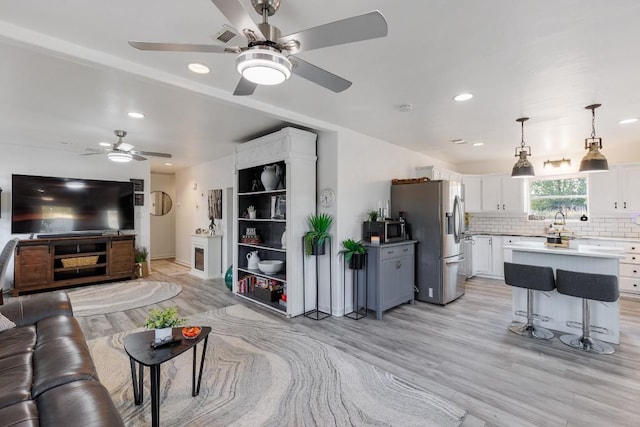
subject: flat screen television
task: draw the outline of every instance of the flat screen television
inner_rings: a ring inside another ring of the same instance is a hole
[[[47,233],[94,232],[114,230],[134,230],[134,188],[132,182],[125,182],[37,176],[21,175],[13,174],[12,179],[11,207],[12,206],[11,234],[30,233]]]

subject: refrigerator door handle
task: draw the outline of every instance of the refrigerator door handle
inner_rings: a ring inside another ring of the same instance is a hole
[[[445,264],[449,265],[450,264],[455,264],[463,262],[466,259],[464,258],[460,258],[460,259],[453,261],[445,261]]]

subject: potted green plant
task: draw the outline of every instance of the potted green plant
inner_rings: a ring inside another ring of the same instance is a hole
[[[368,211],[367,212],[367,218],[369,222],[374,222],[378,220],[379,213],[377,210],[373,209]]]
[[[147,277],[149,275],[148,254],[149,256],[148,249],[144,246],[136,247],[135,252],[136,276],[139,278]]]
[[[159,309],[152,309],[149,313],[144,325],[146,328],[155,330],[155,341],[158,342],[168,339],[172,336],[172,328],[179,326],[185,323],[186,319],[179,317],[177,307],[170,307],[163,310]]]
[[[340,250],[339,253],[344,255],[344,260],[346,264],[348,264],[349,268],[353,270],[361,270],[364,266],[364,255],[367,251],[367,249],[363,244],[352,239],[347,239],[342,242],[343,249]]]
[[[325,239],[332,237],[328,232],[332,225],[334,220],[332,215],[325,213],[315,214],[309,215],[307,221],[311,230],[306,232],[304,236],[305,250],[305,255],[323,255],[325,252],[324,245]]]

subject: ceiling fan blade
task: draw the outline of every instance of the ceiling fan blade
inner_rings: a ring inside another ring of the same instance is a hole
[[[246,10],[238,0],[211,0],[214,4],[227,19],[234,28],[244,34],[246,29],[253,33],[258,40],[264,40],[264,36],[262,32]]]
[[[190,52],[222,53],[240,53],[241,49],[237,47],[227,47],[215,45],[193,44],[169,43],[143,42],[135,41],[129,41],[128,43],[133,47],[140,50],[148,51],[167,51]]]
[[[94,152],[86,153],[81,153],[80,156],[87,156],[101,154],[105,154],[105,151],[98,151]]]
[[[360,41],[383,37],[387,36],[388,30],[387,23],[383,15],[378,11],[369,12],[369,13],[322,25],[281,37],[277,42],[284,45],[291,41],[297,41],[299,44],[299,48],[291,49],[291,53],[295,53],[304,51]]]
[[[172,158],[172,155],[167,153],[156,152],[142,151],[131,152],[134,156],[135,159],[135,156],[140,154],[141,155],[151,156],[167,158]]]
[[[289,58],[293,64],[293,73],[301,77],[335,92],[341,92],[349,88],[353,83],[301,59],[291,55]]]
[[[142,161],[147,160],[146,158],[137,154],[132,154],[133,159],[137,160],[138,161]]]
[[[233,94],[235,96],[247,96],[253,94],[258,85],[242,77],[241,78],[236,87]]]

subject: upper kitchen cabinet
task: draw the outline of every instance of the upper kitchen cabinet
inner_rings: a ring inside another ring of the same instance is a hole
[[[523,180],[501,175],[496,175],[492,176],[483,176],[481,183],[482,212],[498,212],[502,213],[506,212],[513,213],[524,213],[523,188]]]
[[[482,177],[465,175],[462,179],[462,182],[464,186],[464,206],[466,212],[482,212]]]
[[[426,177],[432,180],[446,180],[458,182],[462,182],[462,175],[456,172],[434,166],[427,166],[423,167],[416,167],[416,177]]]
[[[589,211],[592,213],[630,213],[640,210],[640,192],[634,187],[640,180],[640,166],[619,166],[611,168],[608,172],[592,173],[589,176]]]

